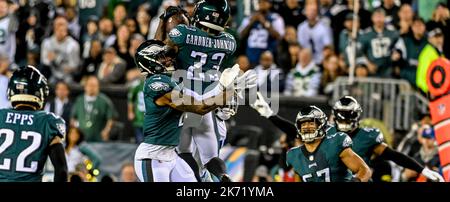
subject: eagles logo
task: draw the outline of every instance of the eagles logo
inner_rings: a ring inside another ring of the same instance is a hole
[[[343,147],[350,147],[352,144],[352,139],[348,136],[344,139],[343,143]]]
[[[174,37],[176,37],[181,36],[181,32],[177,29],[175,29],[177,28],[173,29],[169,32],[169,36]]]
[[[149,85],[152,90],[157,91],[165,90],[166,91],[170,88],[168,84],[167,83],[159,82],[155,82],[153,83],[152,83]]]
[[[141,50],[138,54],[142,56],[154,55],[158,53],[163,51],[164,49],[164,47],[157,45],[151,45],[147,47],[146,48]]]

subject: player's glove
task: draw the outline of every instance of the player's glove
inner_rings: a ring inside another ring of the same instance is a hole
[[[230,90],[234,88],[234,84],[235,82],[238,78],[241,71],[238,64],[235,64],[232,68],[228,68],[223,71],[219,80],[219,89],[222,91],[226,90]]]
[[[225,121],[229,119],[236,114],[235,110],[227,107],[223,107],[225,108],[218,108],[216,111],[216,116],[221,120]]]
[[[159,18],[163,21],[165,22],[171,17],[176,14],[180,12],[186,12],[179,6],[170,6],[162,13],[164,14],[161,14]]]
[[[273,114],[273,112],[269,105],[265,100],[263,96],[260,92],[257,92],[257,97],[256,101],[252,104],[250,106],[256,110],[260,115],[266,118],[268,118],[272,116]]]
[[[425,176],[426,178],[431,180],[435,182],[445,182],[444,178],[437,172],[434,171],[426,167],[422,170],[421,174]]]
[[[250,89],[256,87],[257,85],[257,75],[255,71],[253,70],[247,70],[246,72],[237,78],[236,88],[238,91],[242,91],[246,89]]]

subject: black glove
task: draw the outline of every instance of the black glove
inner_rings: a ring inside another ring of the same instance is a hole
[[[186,13],[185,9],[184,11],[180,6],[169,6],[160,17],[161,20],[166,21],[172,16],[178,13],[183,12],[181,13]]]

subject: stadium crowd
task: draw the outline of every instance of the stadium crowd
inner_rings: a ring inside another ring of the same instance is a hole
[[[375,77],[407,80],[414,89],[425,95],[428,93],[425,78],[427,68],[433,59],[440,57],[450,58],[450,14],[447,0],[361,0],[359,8],[354,8],[354,0],[230,0],[232,19],[227,30],[237,38],[239,46],[234,56],[238,64],[244,69],[256,69],[259,86],[280,83],[278,93],[296,97],[331,96],[336,77],[349,75],[352,58],[356,58],[355,77]],[[129,120],[135,129],[135,143],[142,143],[143,105],[143,82],[133,60],[137,47],[147,39],[153,38],[161,15],[168,6],[181,6],[192,16],[196,0],[4,0],[0,0],[0,84],[0,108],[9,107],[6,92],[8,77],[19,65],[35,65],[48,79],[54,90],[54,98],[48,101],[45,110],[53,112],[66,120],[68,131],[66,149],[69,171],[74,172],[86,155],[96,168],[100,162],[95,153],[82,146],[86,142],[107,142],[115,121],[119,115],[117,107],[127,107]],[[440,168],[436,159],[437,151],[428,115],[424,115],[422,120],[416,124],[410,135],[413,146],[407,154],[432,167]],[[259,167],[255,173],[254,181],[296,181],[293,170],[282,163],[273,168]],[[111,99],[100,91],[101,86],[123,86],[128,88],[128,106],[114,106]],[[124,181],[137,180],[130,172],[132,165],[125,163],[122,169]],[[72,85],[83,85],[84,92],[75,99],[69,99]],[[277,144],[284,150],[297,143],[288,143],[283,135]],[[402,180],[414,180],[417,174],[406,170],[402,175]],[[351,47],[356,46],[355,52]]]

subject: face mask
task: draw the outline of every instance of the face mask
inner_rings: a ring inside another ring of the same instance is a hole
[[[337,129],[340,131],[344,132],[348,132],[352,130],[353,129],[351,124],[343,123],[336,122]]]

